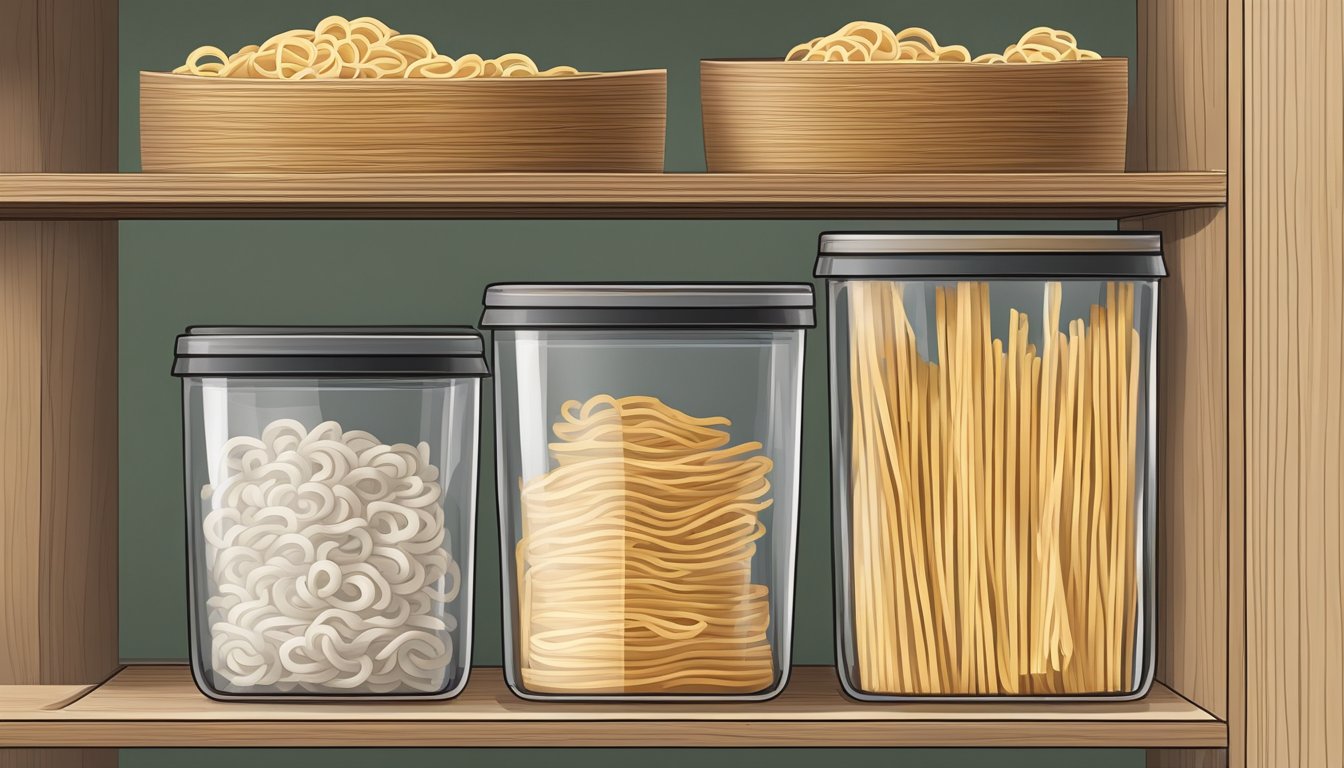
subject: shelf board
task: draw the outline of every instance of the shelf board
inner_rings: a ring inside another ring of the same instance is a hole
[[[1227,747],[1227,725],[1158,683],[1142,701],[1106,703],[876,704],[854,702],[843,695],[831,667],[797,667],[783,695],[763,703],[591,704],[527,702],[511,695],[498,668],[476,668],[465,692],[453,701],[420,703],[312,704],[221,703],[207,699],[194,687],[188,667],[180,665],[142,665],[126,667],[106,683],[81,691],[55,685],[47,696],[19,686],[0,687],[0,701],[12,701],[22,688],[24,705],[0,706],[0,747],[242,747],[421,746],[425,747],[698,746],[708,747],[819,746],[1172,747]]]
[[[413,219],[630,218],[1061,218],[1112,219],[1226,204],[1227,174],[1213,171],[1168,173],[908,174],[232,174],[0,174],[0,219],[295,219],[318,218]]]

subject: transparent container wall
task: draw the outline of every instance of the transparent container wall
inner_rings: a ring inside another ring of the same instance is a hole
[[[789,666],[796,539],[803,337],[801,331],[546,331],[495,331],[499,481],[506,608],[506,678],[517,693],[527,698],[674,697],[768,698],[782,689]]]
[[[454,695],[465,685],[470,656],[471,582],[479,424],[479,379],[389,380],[188,378],[184,380],[192,670],[201,689],[216,698],[333,697],[442,698]]]
[[[915,282],[835,280],[830,285],[834,479],[840,670],[845,687],[858,698],[955,697],[1133,697],[1144,694],[1152,678],[1156,282],[1079,281]]]

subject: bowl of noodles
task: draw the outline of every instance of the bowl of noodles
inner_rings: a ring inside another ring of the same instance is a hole
[[[1106,57],[1081,47],[1071,33],[1046,27],[1033,28],[1002,51],[976,55],[961,45],[942,45],[929,31],[912,27],[897,32],[877,22],[854,22],[829,35],[796,45],[780,60],[702,60],[701,91],[707,166],[711,172],[855,172],[878,173],[955,172],[1120,172],[1124,170],[1128,103],[1128,60]]]
[[[306,29],[288,31],[230,53],[210,45],[195,49],[173,72],[141,72],[140,105],[142,168],[149,172],[662,172],[666,107],[666,70],[588,73],[569,66],[542,67],[526,54],[511,53],[491,58],[472,53],[450,57],[423,36],[399,33],[377,19],[331,16]]]

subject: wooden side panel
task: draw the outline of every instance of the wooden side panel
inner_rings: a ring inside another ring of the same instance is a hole
[[[0,560],[0,684],[95,683],[111,674],[117,667],[116,225],[112,223],[0,222]],[[0,0],[0,172],[108,172],[116,170],[116,66],[117,12],[114,0]],[[116,765],[116,752],[109,750],[2,750],[0,766],[56,768]]]
[[[1229,468],[1228,365],[1229,325],[1238,321],[1228,314],[1229,249],[1226,211],[1201,210],[1126,221],[1125,227],[1163,230],[1170,277],[1161,285],[1160,330],[1159,558],[1158,678],[1221,718],[1228,712],[1228,498]],[[1139,4],[1138,133],[1130,142],[1130,167],[1136,170],[1217,169],[1227,168],[1227,3],[1223,0],[1142,0]]]
[[[1344,6],[1337,0],[1246,0],[1245,36],[1255,43],[1245,69],[1246,405],[1247,765],[1256,767],[1344,765],[1344,532],[1340,521],[1344,494],[1344,53]]]
[[[40,376],[31,374],[41,369],[42,340],[41,260],[19,255],[37,252],[42,225],[37,223],[0,224],[0,427],[0,541],[0,680],[7,684],[30,684],[38,682],[40,654],[38,623],[40,580],[38,560],[32,556],[40,547],[41,462],[40,457]]]
[[[1223,719],[1227,711],[1227,559],[1228,457],[1227,266],[1224,256],[1226,213],[1207,209],[1136,220],[1126,225],[1162,230],[1169,277],[1161,284],[1159,316],[1159,378],[1158,561],[1157,678]]]
[[[78,224],[45,224],[42,283],[44,344],[42,365],[41,454],[42,458],[40,562],[41,597],[37,624],[44,636],[39,675],[43,683],[89,683],[103,677],[118,664],[117,558],[118,519],[117,436],[117,245],[115,224],[82,223]]]
[[[1239,540],[1242,521],[1240,498],[1240,391],[1241,289],[1240,233],[1228,225],[1239,220],[1239,201],[1231,198],[1227,210],[1183,212],[1126,221],[1124,227],[1163,230],[1170,277],[1163,283],[1160,313],[1159,563],[1158,678],[1218,716],[1233,722],[1231,739],[1238,739],[1235,715],[1243,699],[1238,667],[1242,593]],[[1240,14],[1240,0],[1139,0],[1137,94],[1132,112],[1128,167],[1136,171],[1228,169],[1230,186],[1238,185],[1240,134],[1228,128],[1240,120],[1240,98],[1229,98],[1230,72],[1240,66]],[[1187,768],[1228,766],[1230,750],[1151,750],[1149,765]]]
[[[1228,765],[1243,768],[1246,764],[1246,593],[1246,464],[1245,347],[1247,329],[1245,268],[1244,79],[1244,0],[1229,2],[1228,27],[1228,249],[1229,379],[1228,392],[1229,414],[1229,530],[1228,551],[1229,603],[1228,616],[1229,628],[1228,709],[1226,717],[1229,724]]]

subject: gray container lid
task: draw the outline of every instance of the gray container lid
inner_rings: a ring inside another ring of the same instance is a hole
[[[820,238],[815,276],[833,278],[864,278],[951,279],[974,278],[1029,279],[1109,279],[1148,280],[1166,277],[1160,232],[978,233],[917,232],[907,233],[875,232],[826,232]]]
[[[473,328],[421,326],[193,326],[177,337],[173,376],[329,377],[366,378],[422,377],[429,378],[479,377],[488,375],[481,334]]]
[[[688,283],[682,284],[502,284],[489,286],[485,293],[481,327],[496,329],[571,328],[807,328],[815,326],[813,288],[808,284]]]

